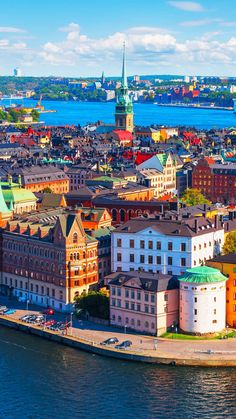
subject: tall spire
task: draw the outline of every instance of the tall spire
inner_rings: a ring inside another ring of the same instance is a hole
[[[123,58],[122,75],[122,88],[124,89],[128,89],[127,77],[126,72],[126,47],[125,42],[124,40],[123,47]]]

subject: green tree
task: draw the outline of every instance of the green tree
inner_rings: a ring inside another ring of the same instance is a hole
[[[109,297],[103,292],[98,292],[92,291],[87,294],[83,294],[75,299],[75,306],[76,310],[81,310],[86,311],[92,316],[108,320],[109,318]]]
[[[42,192],[45,193],[53,193],[52,189],[49,187],[45,187]]]
[[[40,114],[39,113],[37,110],[33,109],[31,112],[31,115],[33,119],[33,121],[37,122],[39,119]]]
[[[197,189],[186,189],[183,194],[181,200],[186,206],[190,206],[202,204],[211,204],[211,202],[205,198],[205,196]]]
[[[226,237],[225,242],[223,248],[223,253],[225,254],[236,253],[236,231],[231,231]]]

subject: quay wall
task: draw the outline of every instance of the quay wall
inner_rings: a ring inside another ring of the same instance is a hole
[[[161,356],[157,354],[153,354],[154,351],[145,351],[124,350],[124,351],[109,347],[102,347],[94,342],[72,336],[64,335],[48,330],[44,330],[36,326],[26,324],[20,321],[2,316],[0,316],[0,325],[5,327],[12,328],[21,332],[34,335],[42,338],[74,348],[95,354],[108,357],[130,361],[163,365],[182,366],[220,367],[236,367],[236,360],[229,357],[222,359],[219,352],[219,357],[210,358],[211,354],[205,354],[205,357],[199,357],[199,354],[195,354],[195,357],[191,358],[175,356]]]

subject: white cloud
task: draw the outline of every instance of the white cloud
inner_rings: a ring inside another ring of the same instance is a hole
[[[2,27],[4,26],[0,27],[0,33],[25,33],[26,31],[22,29],[14,27]]]
[[[188,1],[169,1],[168,3],[172,6],[176,8],[184,11],[195,12],[201,12],[204,10],[201,4],[196,2]]]
[[[214,23],[221,23],[221,19],[209,19],[205,18],[207,19],[202,19],[189,21],[185,21],[179,24],[182,26],[185,27],[195,27],[208,25]]]

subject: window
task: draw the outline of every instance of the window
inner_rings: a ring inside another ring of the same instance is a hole
[[[141,293],[139,292],[137,292],[137,300],[141,300]]]
[[[168,301],[168,294],[165,294],[164,297],[164,301]]]
[[[233,300],[236,300],[236,293],[234,293],[233,296]]]
[[[171,251],[173,250],[173,243],[172,242],[168,242],[168,250]]]
[[[125,290],[125,297],[128,298],[129,298],[129,290]]]
[[[153,242],[152,241],[148,241],[148,249],[153,249]]]
[[[122,239],[118,238],[117,241],[117,247],[122,247]]]
[[[155,307],[153,306],[151,306],[151,314],[155,314]]]
[[[157,241],[156,245],[156,249],[159,250],[161,250],[161,242],[159,241]]]
[[[129,302],[127,301],[125,301],[125,308],[128,309],[129,309]]]
[[[164,312],[167,313],[168,313],[168,306],[165,306],[164,308]]]
[[[140,240],[140,248],[143,249],[145,248],[145,244],[144,240]]]
[[[197,315],[197,309],[194,309],[194,315]]]
[[[186,266],[186,259],[185,258],[181,258],[181,266]]]
[[[134,240],[132,238],[130,241],[130,248],[134,248]]]
[[[139,311],[141,311],[141,307],[140,304],[137,304],[136,306],[136,310]]]
[[[156,259],[156,264],[159,264],[160,266],[161,262],[161,256],[157,256]]]
[[[145,263],[145,256],[144,255],[140,255],[140,263]]]
[[[185,243],[181,243],[181,250],[182,252],[186,251],[186,244]]]
[[[131,310],[135,310],[135,304],[133,303],[131,303]]]
[[[153,257],[154,256],[150,255],[148,257],[148,264],[153,264]]]
[[[169,274],[167,275],[172,275],[174,273],[170,270],[169,269],[167,273]]]
[[[217,323],[217,320],[213,320],[212,323],[215,324]]]
[[[155,295],[152,294],[151,297],[151,303],[154,303],[155,301]]]
[[[197,303],[197,297],[195,297],[194,300],[195,303]]]
[[[119,296],[120,298],[121,294],[121,289],[119,288],[117,288],[117,296]]]
[[[141,321],[139,320],[137,320],[137,326],[140,326],[141,325]]]
[[[121,253],[117,253],[117,261],[120,262],[122,261],[122,254]]]
[[[130,254],[130,262],[134,262],[134,254]]]
[[[132,289],[131,294],[131,298],[134,299],[135,297],[135,293]]]
[[[216,302],[216,297],[214,297],[214,302]]]
[[[78,237],[77,233],[74,233],[73,236],[73,242],[74,244],[77,243],[78,239]]]
[[[214,310],[214,314],[215,316],[217,312],[215,308]]]
[[[148,328],[149,328],[149,322],[146,321],[145,323],[145,327]]]
[[[173,258],[172,257],[168,257],[168,265],[172,265],[173,263]]]
[[[147,305],[145,305],[145,313],[149,313],[149,306]]]
[[[120,309],[121,305],[121,300],[117,300],[117,307],[119,307]]]
[[[145,301],[148,302],[149,300],[149,294],[146,293],[145,296]]]

